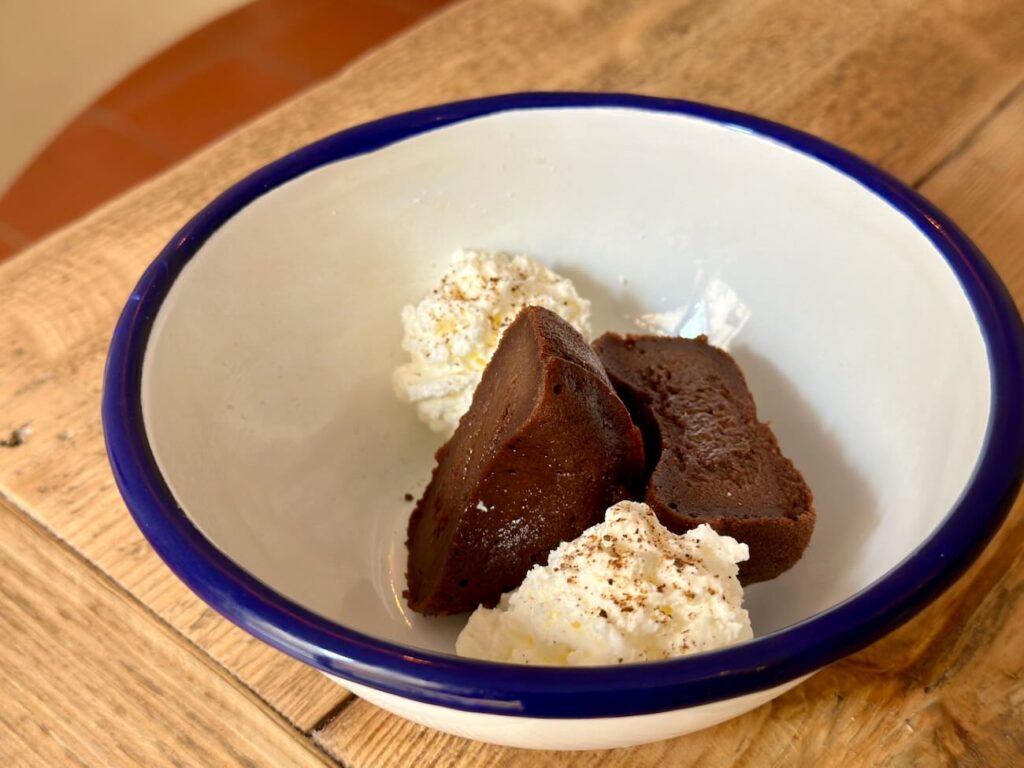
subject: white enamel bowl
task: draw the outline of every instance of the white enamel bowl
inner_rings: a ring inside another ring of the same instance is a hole
[[[528,747],[595,748],[634,744],[687,733],[752,709],[907,620],[965,569],[1000,523],[1019,485],[1022,461],[1022,337],[1019,317],[992,271],[963,235],[930,205],[886,175],[831,145],[773,123],[700,105],[619,95],[521,94],[431,108],[347,130],[270,165],[209,204],[163,251],[134,291],[114,336],[107,373],[103,418],[116,479],[139,526],[175,573],[214,608],[256,636],[338,679],[369,700],[419,722],[477,739]],[[760,408],[815,493],[819,521],[809,550],[794,570],[746,592],[757,640],[718,652],[644,665],[569,670],[474,663],[451,655],[461,620],[426,620],[404,605],[404,528],[412,505],[402,497],[422,491],[438,441],[391,392],[390,372],[402,359],[399,309],[428,291],[458,246],[526,252],[568,276],[594,305],[594,330],[636,331],[635,316],[660,312],[671,333],[706,333],[740,362]]]

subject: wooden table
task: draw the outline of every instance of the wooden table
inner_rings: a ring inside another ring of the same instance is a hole
[[[609,753],[536,753],[486,746],[433,732],[382,712],[229,625],[194,597],[153,554],[125,510],[106,464],[99,415],[102,366],[114,320],[138,275],[172,233],[215,193],[263,163],[329,132],[385,114],[452,99],[525,89],[619,90],[703,100],[784,121],[853,149],[918,188],[961,224],[991,259],[1020,303],[1024,300],[1024,4],[1018,0],[908,0],[808,3],[798,0],[659,0],[476,0],[457,5],[275,112],[0,267],[0,430],[31,424],[22,445],[0,448],[0,757],[5,765],[311,765],[379,766],[450,765],[567,766],[1024,765],[1024,505],[1018,503],[996,540],[958,585],[904,628],[753,713],[712,729],[673,741]]]

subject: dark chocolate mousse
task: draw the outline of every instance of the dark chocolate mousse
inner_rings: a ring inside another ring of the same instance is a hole
[[[437,464],[430,483],[411,516],[408,532],[407,600],[411,608],[423,614],[453,614],[496,604],[502,593],[518,587],[532,565],[546,561],[550,551],[603,519],[606,508],[642,489],[644,462],[642,437],[616,393],[596,354],[575,329],[548,309],[527,306],[505,332],[474,394],[472,404],[449,441],[436,454]]]
[[[769,426],[758,421],[755,404],[740,370],[729,354],[708,344],[705,337],[694,339],[657,336],[625,336],[608,332],[593,343],[617,391],[644,434],[649,477],[645,499],[665,526],[678,534],[706,522],[722,535],[728,535],[750,546],[750,560],[740,565],[740,580],[746,584],[771,579],[793,566],[801,557],[810,540],[815,520],[810,490],[793,464],[783,455]]]

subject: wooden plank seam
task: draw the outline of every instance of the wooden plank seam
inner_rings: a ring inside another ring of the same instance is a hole
[[[275,706],[232,670],[210,655],[208,651],[186,635],[108,574],[97,564],[42,521],[31,514],[13,498],[0,489],[0,505],[5,504],[20,515],[28,524],[42,535],[51,540],[66,553],[82,564],[111,590],[127,602],[141,609],[144,613],[164,627],[197,655],[207,660],[209,664],[217,668],[247,691],[266,708],[279,723],[292,731],[301,739],[309,741],[311,747],[322,753],[324,757],[342,768],[348,768],[341,759],[328,753],[314,738],[314,732],[324,727],[357,698],[353,694],[336,705],[311,728],[305,731],[283,716]]]

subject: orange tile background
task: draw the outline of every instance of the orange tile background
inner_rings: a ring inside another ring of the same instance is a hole
[[[106,200],[166,168],[206,144],[342,67],[345,63],[450,2],[446,0],[257,0],[207,25],[161,53],[125,78],[63,129],[0,198],[0,260],[50,232],[78,218]]]

